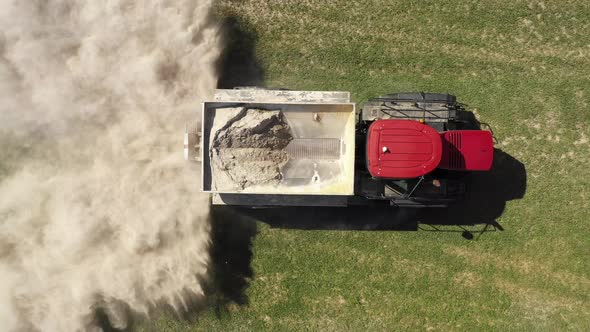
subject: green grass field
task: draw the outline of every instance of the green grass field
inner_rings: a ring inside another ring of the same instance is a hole
[[[301,90],[348,90],[357,104],[383,93],[408,91],[451,92],[459,97],[480,120],[491,124],[500,143],[496,144],[506,154],[526,168],[526,190],[522,199],[508,200],[505,206],[495,206],[485,200],[502,199],[493,195],[510,195],[515,181],[524,181],[523,174],[512,174],[512,169],[491,173],[499,179],[488,178],[463,215],[460,209],[451,214],[437,212],[428,216],[431,222],[438,213],[452,224],[453,218],[475,225],[420,226],[418,231],[375,231],[346,230],[338,227],[322,227],[321,223],[338,225],[341,213],[289,210],[288,224],[258,222],[253,226],[230,212],[222,212],[216,225],[217,289],[210,298],[211,306],[180,319],[168,314],[139,325],[138,330],[590,330],[590,4],[587,1],[223,1],[218,6],[219,15],[241,32],[233,42],[231,60],[255,62],[245,73],[256,77],[233,78],[235,81]],[[471,241],[462,236],[465,228],[475,236]],[[303,227],[291,222],[300,216]],[[499,225],[484,226],[493,219]]]

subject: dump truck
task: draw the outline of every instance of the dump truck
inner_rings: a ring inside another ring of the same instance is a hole
[[[239,88],[237,89],[217,89],[213,99],[202,103],[200,126],[185,131],[185,158],[201,161],[201,191],[212,194],[212,204],[248,207],[315,206],[389,205],[403,207],[445,207],[463,197],[466,191],[465,174],[491,170],[494,152],[493,134],[488,130],[482,130],[481,124],[453,95],[434,93],[399,93],[389,94],[368,100],[357,111],[356,104],[351,102],[349,92],[333,91],[295,91],[279,89]]]

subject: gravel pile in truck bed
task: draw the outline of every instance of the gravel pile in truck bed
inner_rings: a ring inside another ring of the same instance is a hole
[[[289,160],[289,155],[284,149],[293,138],[290,127],[286,122],[281,111],[274,110],[249,109],[241,107],[226,113],[226,119],[216,119],[215,124],[211,131],[210,150],[210,156],[215,188],[220,191],[230,191],[243,189],[249,186],[260,185],[278,185],[282,178],[281,170]]]

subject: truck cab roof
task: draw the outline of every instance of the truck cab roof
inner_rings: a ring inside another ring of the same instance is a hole
[[[415,178],[431,172],[439,165],[442,155],[442,141],[437,131],[431,127],[420,122],[405,120],[377,120],[372,123],[368,130],[367,145],[367,164],[369,172],[373,177],[397,179]]]

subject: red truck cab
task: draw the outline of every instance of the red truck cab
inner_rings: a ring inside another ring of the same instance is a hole
[[[375,178],[394,179],[405,179],[416,178],[428,174],[437,168],[460,171],[483,171],[491,169],[493,158],[493,145],[492,136],[489,131],[475,130],[460,130],[446,131],[440,133],[428,125],[418,121],[385,119],[387,120],[375,120],[369,127],[367,135],[367,167],[370,174]]]

